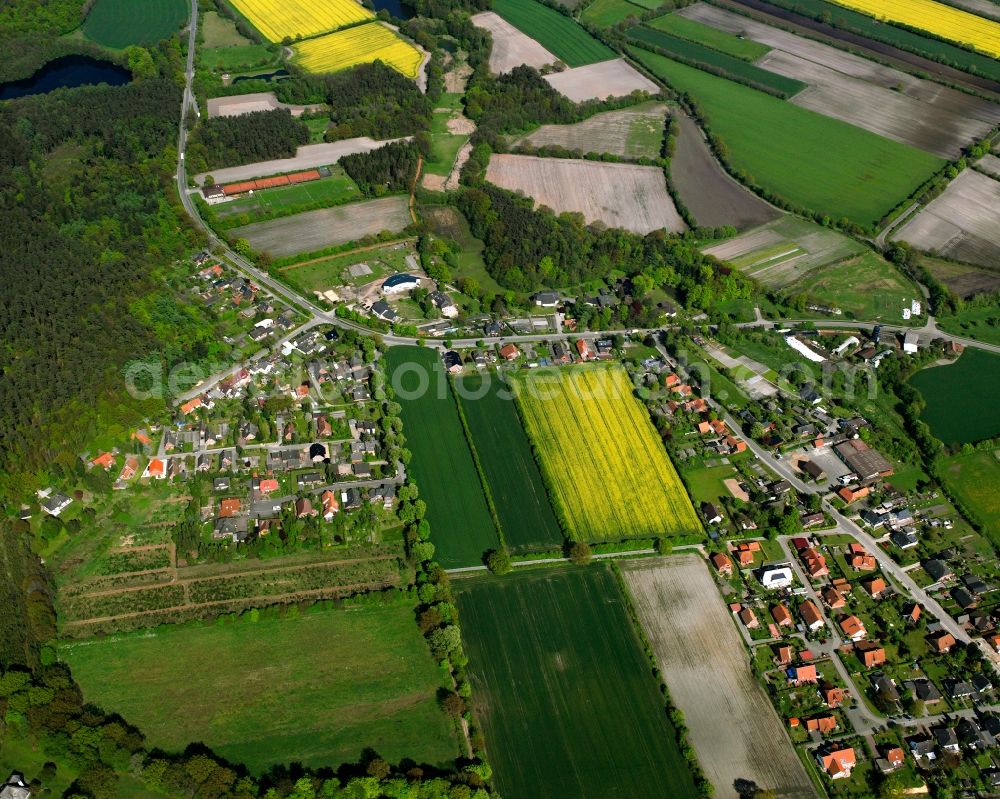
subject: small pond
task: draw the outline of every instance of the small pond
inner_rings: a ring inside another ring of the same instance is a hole
[[[131,74],[128,70],[111,62],[80,55],[71,55],[58,58],[49,62],[28,78],[0,85],[0,101],[27,96],[47,93],[60,88],[73,88],[86,85],[106,84],[114,86],[124,85],[130,82]]]

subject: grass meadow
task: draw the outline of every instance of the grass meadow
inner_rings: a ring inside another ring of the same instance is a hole
[[[806,83],[757,67],[743,59],[673,35],[662,30],[645,27],[636,27],[628,32],[629,38],[641,44],[664,50],[677,59],[708,69],[713,72],[750,82],[754,86],[766,91],[786,97],[791,97],[806,88]]]
[[[933,435],[948,445],[969,443],[1000,436],[1000,415],[996,411],[996,397],[1000,396],[1000,356],[968,347],[956,363],[922,369],[910,378],[910,384],[920,392],[927,404],[920,418],[929,426]]]
[[[427,515],[436,549],[435,559],[447,568],[480,565],[485,552],[498,546],[497,532],[492,520],[452,393],[437,350],[416,347],[390,347],[386,356],[389,367],[389,380],[401,405],[407,446],[413,454],[407,470],[419,486],[421,498],[427,502]],[[412,398],[401,396],[401,391],[417,394]],[[419,391],[422,379],[426,390]]]
[[[698,533],[702,529],[683,485],[644,407],[634,398],[628,376],[623,368],[590,365],[578,368],[538,370],[513,382],[525,428],[536,450],[554,502],[570,537],[584,541],[620,540],[625,538]]]
[[[131,45],[147,45],[169,37],[176,33],[187,19],[190,5],[183,0],[96,0],[83,24],[83,31],[89,39],[101,45],[116,49],[122,49]]]
[[[480,376],[463,377],[459,383],[461,401],[474,445],[488,484],[506,542],[513,552],[553,549],[561,546],[563,537],[550,503],[527,436],[523,429],[508,387],[494,374],[487,379]]]
[[[603,28],[611,27],[632,16],[638,19],[647,10],[626,0],[595,0],[586,6],[580,16],[581,20]]]
[[[1000,535],[995,531],[1000,531],[1000,495],[995,488],[1000,482],[1000,463],[996,451],[981,451],[968,454],[961,454],[944,459],[939,465],[939,474],[953,494],[972,512],[987,531],[993,531],[989,538],[994,541],[1000,540]]]
[[[161,628],[134,634],[63,643],[58,655],[69,664],[88,701],[123,716],[143,730],[151,746],[177,752],[192,742],[203,742],[225,758],[244,763],[257,774],[277,764],[299,762],[312,768],[356,761],[368,746],[393,763],[405,757],[435,765],[448,765],[460,752],[457,734],[435,699],[441,676],[415,623],[409,605],[399,605],[311,611],[295,617],[264,614],[256,624],[245,618],[237,623]]]
[[[699,22],[676,14],[668,14],[649,21],[645,24],[651,27],[746,61],[755,61],[770,51],[769,46],[747,39],[743,39]]]
[[[532,38],[572,68],[615,58],[615,53],[601,42],[594,38],[581,26],[572,19],[533,0],[495,0],[493,10],[511,24]]]
[[[723,140],[730,163],[757,184],[796,205],[837,218],[844,217],[864,226],[874,225],[944,164],[940,158],[800,107],[786,101],[633,46],[629,52],[666,83],[694,98],[715,134]]]
[[[310,182],[258,191],[249,196],[215,206],[215,214],[228,228],[295,214],[319,208],[332,206],[363,199],[363,194],[342,168],[333,166],[331,177]]]
[[[466,580],[455,583],[479,718],[484,722],[490,762],[494,768],[499,793],[520,799],[646,797],[692,798],[698,796],[655,682],[631,623],[616,581],[608,566],[595,565],[585,569],[563,569]]]

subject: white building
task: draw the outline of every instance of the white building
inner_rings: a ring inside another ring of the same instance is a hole
[[[413,290],[419,286],[419,280],[415,277],[407,273],[399,273],[389,277],[382,283],[382,291],[385,295],[403,293]]]
[[[914,354],[918,352],[919,348],[919,337],[917,333],[913,331],[909,331],[904,335],[903,346],[903,352],[909,354]]]
[[[793,582],[793,575],[791,567],[787,564],[779,564],[777,565],[765,566],[760,573],[760,581],[763,586],[769,590],[773,590],[790,587]]]

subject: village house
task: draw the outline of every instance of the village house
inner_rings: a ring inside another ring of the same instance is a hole
[[[882,665],[886,663],[886,654],[885,649],[872,642],[862,641],[855,645],[854,650],[865,667],[869,669]]]
[[[323,511],[323,519],[330,522],[339,510],[339,504],[333,491],[327,490],[322,493],[320,497]]]
[[[881,599],[889,590],[886,582],[880,576],[861,581],[862,589],[873,599]]]
[[[792,585],[793,581],[793,575],[791,567],[787,564],[771,564],[773,565],[763,567],[759,574],[759,579],[763,587],[770,590],[776,590],[786,588]]]
[[[31,793],[28,783],[25,780],[24,775],[18,772],[12,772],[5,782],[0,787],[0,799],[30,799]]]
[[[836,708],[842,705],[846,697],[846,693],[844,689],[827,683],[820,687],[820,693],[823,703],[828,707],[832,709]]]
[[[513,343],[509,343],[500,348],[499,353],[502,358],[507,361],[512,361],[519,357],[520,352],[517,346]]]
[[[815,665],[811,664],[805,664],[794,667],[789,667],[786,671],[789,683],[795,685],[814,684],[818,683],[819,676]]]
[[[311,500],[307,498],[300,498],[296,500],[294,507],[296,519],[298,519],[317,516],[319,512],[313,508]]]
[[[837,729],[838,725],[836,717],[830,714],[826,714],[813,717],[805,720],[805,727],[808,732],[817,732],[823,735],[833,732]]]
[[[781,603],[774,605],[771,609],[771,614],[776,624],[780,627],[789,627],[793,626],[793,621],[790,611]]]
[[[733,568],[732,562],[729,557],[722,553],[713,553],[710,557],[711,562],[719,575],[724,576],[732,576]]]
[[[949,633],[942,631],[928,637],[928,642],[932,650],[938,653],[942,654],[950,652],[952,648],[957,644],[956,639]]]
[[[810,600],[806,600],[800,605],[799,612],[802,619],[809,631],[815,631],[822,628],[824,624],[823,618],[815,604]]]
[[[839,620],[839,625],[845,637],[852,642],[857,642],[863,639],[867,636],[867,632],[863,623],[856,615],[849,615]]]

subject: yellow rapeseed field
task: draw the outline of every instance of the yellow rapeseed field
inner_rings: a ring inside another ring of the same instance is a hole
[[[585,541],[615,540],[624,538],[697,533],[702,529],[683,485],[642,405],[633,396],[629,377],[622,367],[586,366],[567,369],[541,370],[515,380],[514,385],[527,432],[538,452],[544,474],[553,491],[555,504],[574,539]]]
[[[309,37],[338,29],[347,25],[374,18],[374,14],[355,0],[231,0],[236,9],[244,16],[266,37],[273,42],[280,42],[286,37]]]
[[[362,63],[367,63],[379,59],[408,77],[416,78],[423,56],[419,50],[402,39],[390,29],[379,23],[371,23],[354,27],[338,32],[305,41],[294,46],[296,63],[306,71],[316,73],[337,71]]]
[[[839,4],[885,21],[900,23],[912,28],[926,31],[944,39],[971,46],[980,51],[995,57],[1000,57],[1000,23],[976,15],[933,0],[833,0]]]

